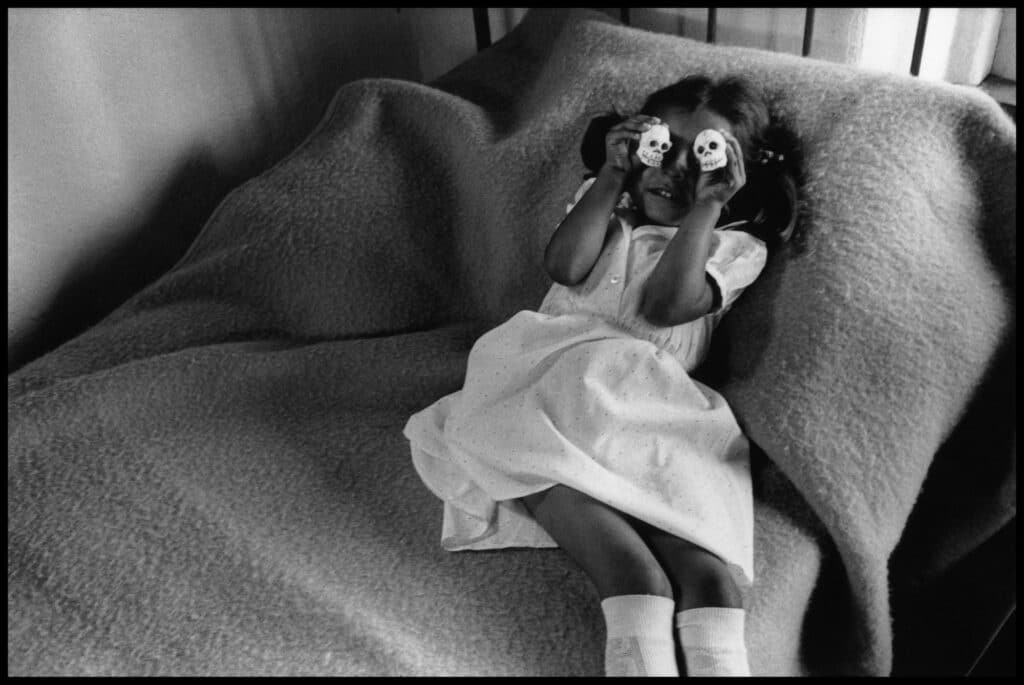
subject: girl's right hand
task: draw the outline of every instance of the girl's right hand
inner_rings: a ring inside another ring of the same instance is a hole
[[[661,123],[660,118],[639,114],[635,114],[611,128],[606,136],[605,145],[606,160],[605,164],[628,174],[632,172],[641,163],[635,153],[636,145],[631,145],[631,141],[639,141],[640,136],[654,124]]]

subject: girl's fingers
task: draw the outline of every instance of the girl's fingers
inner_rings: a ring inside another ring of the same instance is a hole
[[[661,120],[657,117],[641,114],[636,114],[625,120],[644,124],[660,124]]]
[[[652,125],[657,124],[662,124],[663,122],[658,117],[643,115],[636,115],[640,120],[644,122]]]
[[[728,161],[727,168],[727,178],[730,187],[736,189],[742,187],[745,183],[745,172],[741,157],[737,153],[732,145],[728,145],[726,149],[726,153]]]
[[[730,133],[724,130],[721,130],[722,135],[726,140],[728,148],[732,149],[740,165],[742,165],[743,156],[740,144],[737,138]]]
[[[639,135],[651,128],[649,124],[638,122],[630,122],[621,124],[613,128],[609,132],[609,134],[627,132]]]
[[[742,186],[745,182],[746,178],[745,169],[742,152],[738,140],[726,131],[721,131],[727,142],[726,152],[729,163],[728,167],[730,175],[737,187]]]
[[[641,133],[650,129],[652,125],[660,123],[660,119],[644,115],[636,115],[622,121],[611,129],[612,132],[616,131],[627,130]]]
[[[615,145],[624,143],[633,140],[639,140],[641,134],[639,133],[628,131],[622,131],[620,132],[610,133],[605,141],[610,145]]]
[[[725,179],[729,186],[735,188],[739,182],[739,178],[737,170],[736,156],[731,146],[727,145],[726,150],[727,163],[726,170]]]

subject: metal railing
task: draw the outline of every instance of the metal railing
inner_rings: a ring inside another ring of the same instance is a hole
[[[925,7],[920,10],[912,56],[910,70],[911,75],[918,76],[927,29],[929,9]],[[488,8],[472,8],[476,35],[477,49],[482,50],[491,45],[491,35]],[[802,45],[802,56],[810,56],[815,16],[815,8],[805,8],[805,18]],[[716,44],[717,22],[717,8],[707,8],[707,25],[706,42]],[[630,8],[623,6],[620,10],[620,19],[623,24],[630,25]]]

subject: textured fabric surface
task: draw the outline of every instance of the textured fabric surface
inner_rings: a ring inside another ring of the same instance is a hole
[[[8,674],[491,674],[596,675],[602,671],[603,620],[594,589],[559,549],[450,555],[436,544],[441,512],[413,470],[401,428],[410,413],[461,387],[468,350],[479,333],[540,300],[549,285],[541,266],[543,248],[582,174],[577,142],[587,120],[612,105],[635,110],[647,93],[690,72],[742,73],[762,84],[804,143],[807,206],[801,237],[770,260],[758,282],[725,317],[706,369],[763,455],[754,460],[756,586],[748,599],[746,633],[753,674],[889,673],[902,622],[897,593],[918,593],[965,557],[1015,514],[1012,388],[1015,344],[1015,127],[992,100],[971,90],[623,28],[599,15],[536,10],[502,41],[429,86],[383,79],[344,85],[319,129],[288,158],[228,196],[180,263],[96,327],[8,377]]]

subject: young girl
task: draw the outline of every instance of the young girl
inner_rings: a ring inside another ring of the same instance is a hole
[[[674,638],[678,635],[688,675],[749,675],[744,639],[743,590],[753,582],[753,513],[748,444],[722,396],[689,376],[705,357],[713,329],[738,296],[762,271],[769,247],[788,239],[796,220],[796,183],[782,165],[792,150],[780,155],[767,105],[746,81],[689,77],[650,96],[638,115],[595,118],[583,139],[583,160],[591,171],[547,245],[543,264],[554,282],[538,311],[523,311],[481,337],[470,352],[464,387],[411,417],[405,429],[417,472],[444,504],[442,545],[449,550],[561,546],[595,583],[606,622],[605,670],[607,675],[679,675]],[[703,173],[692,150],[699,132],[717,130],[726,142],[726,167]],[[671,145],[658,167],[642,163],[635,152],[642,133],[660,122],[670,127]]]

